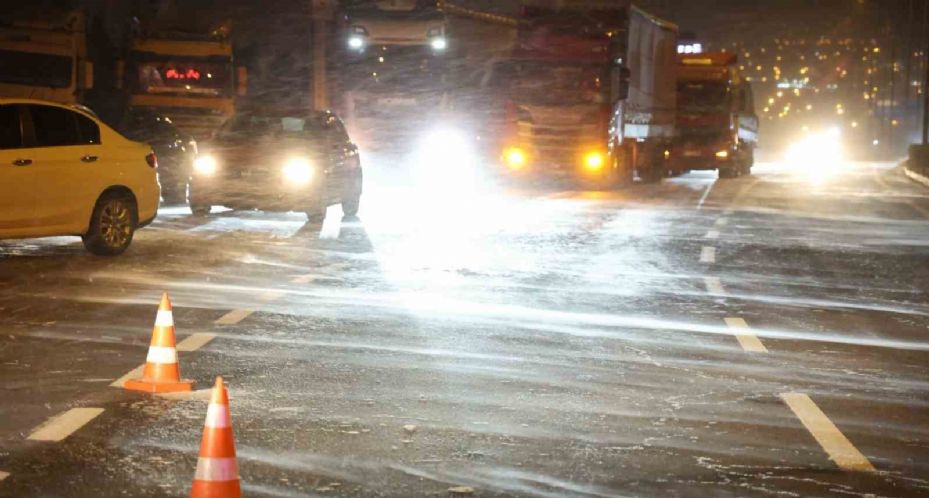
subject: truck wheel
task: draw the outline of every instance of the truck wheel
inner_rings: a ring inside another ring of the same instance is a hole
[[[643,183],[650,184],[654,184],[660,182],[663,176],[664,176],[662,170],[654,167],[649,167],[639,172],[639,175]]]
[[[737,178],[738,174],[737,168],[733,167],[718,168],[718,177],[721,179],[728,179]]]
[[[138,213],[135,200],[128,193],[112,192],[103,194],[98,200],[93,211],[88,231],[82,237],[83,244],[88,251],[99,256],[115,256],[121,254],[129,247],[138,224]]]
[[[625,187],[631,185],[634,179],[633,168],[631,163],[632,155],[628,150],[618,148],[618,145],[614,150],[619,150],[622,152],[613,155],[612,164],[612,185],[619,187]]]

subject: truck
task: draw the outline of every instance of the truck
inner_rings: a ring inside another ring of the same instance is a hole
[[[490,81],[491,92],[504,96],[502,142],[496,144],[501,162],[511,173],[569,176],[609,187],[631,183],[636,175],[643,182],[658,182],[665,175],[674,133],[677,26],[649,14],[626,1],[548,1],[524,1],[516,45],[508,60],[495,62]]]
[[[445,105],[449,53],[454,49],[449,38],[448,18],[438,7],[436,0],[350,0],[342,2],[339,15],[342,25],[338,55],[332,59],[338,64],[333,70],[341,98],[338,105],[343,116],[355,134],[363,138],[367,146],[377,148],[377,143],[394,144],[401,142],[410,131],[397,127],[397,123],[419,121],[413,118],[428,114]]]
[[[94,85],[94,65],[88,49],[86,14],[82,10],[14,9],[0,18],[0,96],[42,99],[68,104],[85,104],[89,93]]]
[[[247,94],[247,73],[244,67],[236,67],[228,23],[206,28],[187,21],[191,18],[174,5],[168,5],[155,19],[140,23],[132,29],[125,58],[118,65],[119,79],[128,95],[129,108],[135,110],[143,109],[167,117],[182,131],[188,133],[198,140],[207,138],[235,113],[237,98]]]
[[[717,170],[720,178],[730,178],[750,174],[754,161],[754,150],[757,144],[759,120],[755,113],[753,96],[750,84],[739,72],[737,54],[718,52],[709,53],[679,54],[678,59],[677,102],[677,134],[672,151],[672,169],[677,172],[692,170]]]

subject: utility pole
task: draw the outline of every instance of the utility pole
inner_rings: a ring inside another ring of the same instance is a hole
[[[327,63],[328,39],[329,41],[328,25],[334,16],[336,8],[336,0],[311,0],[312,32],[312,80],[311,84],[312,106],[314,110],[324,110],[329,109]]]
[[[922,57],[925,71],[922,87],[922,115],[923,119],[922,126],[922,146],[929,146],[929,2],[924,4],[923,21],[923,33],[925,37]]]

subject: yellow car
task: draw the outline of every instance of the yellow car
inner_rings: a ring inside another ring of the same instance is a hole
[[[157,159],[149,146],[128,140],[104,124],[87,108],[27,99],[0,98],[0,238],[26,238],[67,235],[81,236],[85,246],[90,252],[100,255],[119,255],[130,245],[136,229],[154,221],[159,206],[160,190],[156,175]]]

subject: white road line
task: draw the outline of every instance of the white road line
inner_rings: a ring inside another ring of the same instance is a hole
[[[176,350],[186,352],[196,351],[208,343],[217,336],[215,334],[205,333],[196,333],[189,336],[180,342],[176,344]]]
[[[40,426],[28,436],[28,440],[58,442],[63,440],[98,416],[105,410],[101,408],[74,408],[65,412],[50,419]]]
[[[713,277],[705,277],[704,282],[708,292],[712,294],[721,295],[726,295],[726,292],[719,278]]]
[[[291,280],[292,283],[303,284],[307,284],[312,282],[318,279],[319,277],[318,275],[310,274],[308,275],[304,275],[296,277]]]
[[[111,387],[123,388],[125,382],[131,378],[139,378],[143,376],[145,364],[143,364],[138,366],[121,377],[110,384],[110,388]]]
[[[839,430],[825,414],[806,394],[798,393],[784,393],[780,396],[825,451],[831,460],[843,470],[854,471],[874,472],[875,469],[871,463]]]
[[[700,260],[701,263],[706,263],[710,264],[715,263],[716,259],[716,247],[704,246],[701,251]]]
[[[759,352],[763,353],[768,351],[761,341],[753,332],[744,319],[740,318],[725,318],[725,322],[735,335],[743,349],[748,352]]]
[[[229,312],[218,319],[214,323],[217,325],[232,325],[236,324],[240,322],[249,316],[254,312],[253,310],[241,309],[236,309]]]
[[[703,194],[698,202],[697,206],[697,210],[701,210],[713,187],[716,183],[715,181],[709,185],[707,189]]]
[[[725,226],[728,224],[728,219],[724,217],[723,217],[716,219],[715,225],[720,227]]]
[[[2,481],[9,477],[10,473],[4,471],[0,471],[0,481]]]
[[[259,300],[266,302],[274,301],[282,297],[286,292],[279,290],[271,290],[263,292],[259,297]]]
[[[708,239],[714,240],[719,238],[720,232],[716,230],[710,230],[706,233],[705,238]]]

